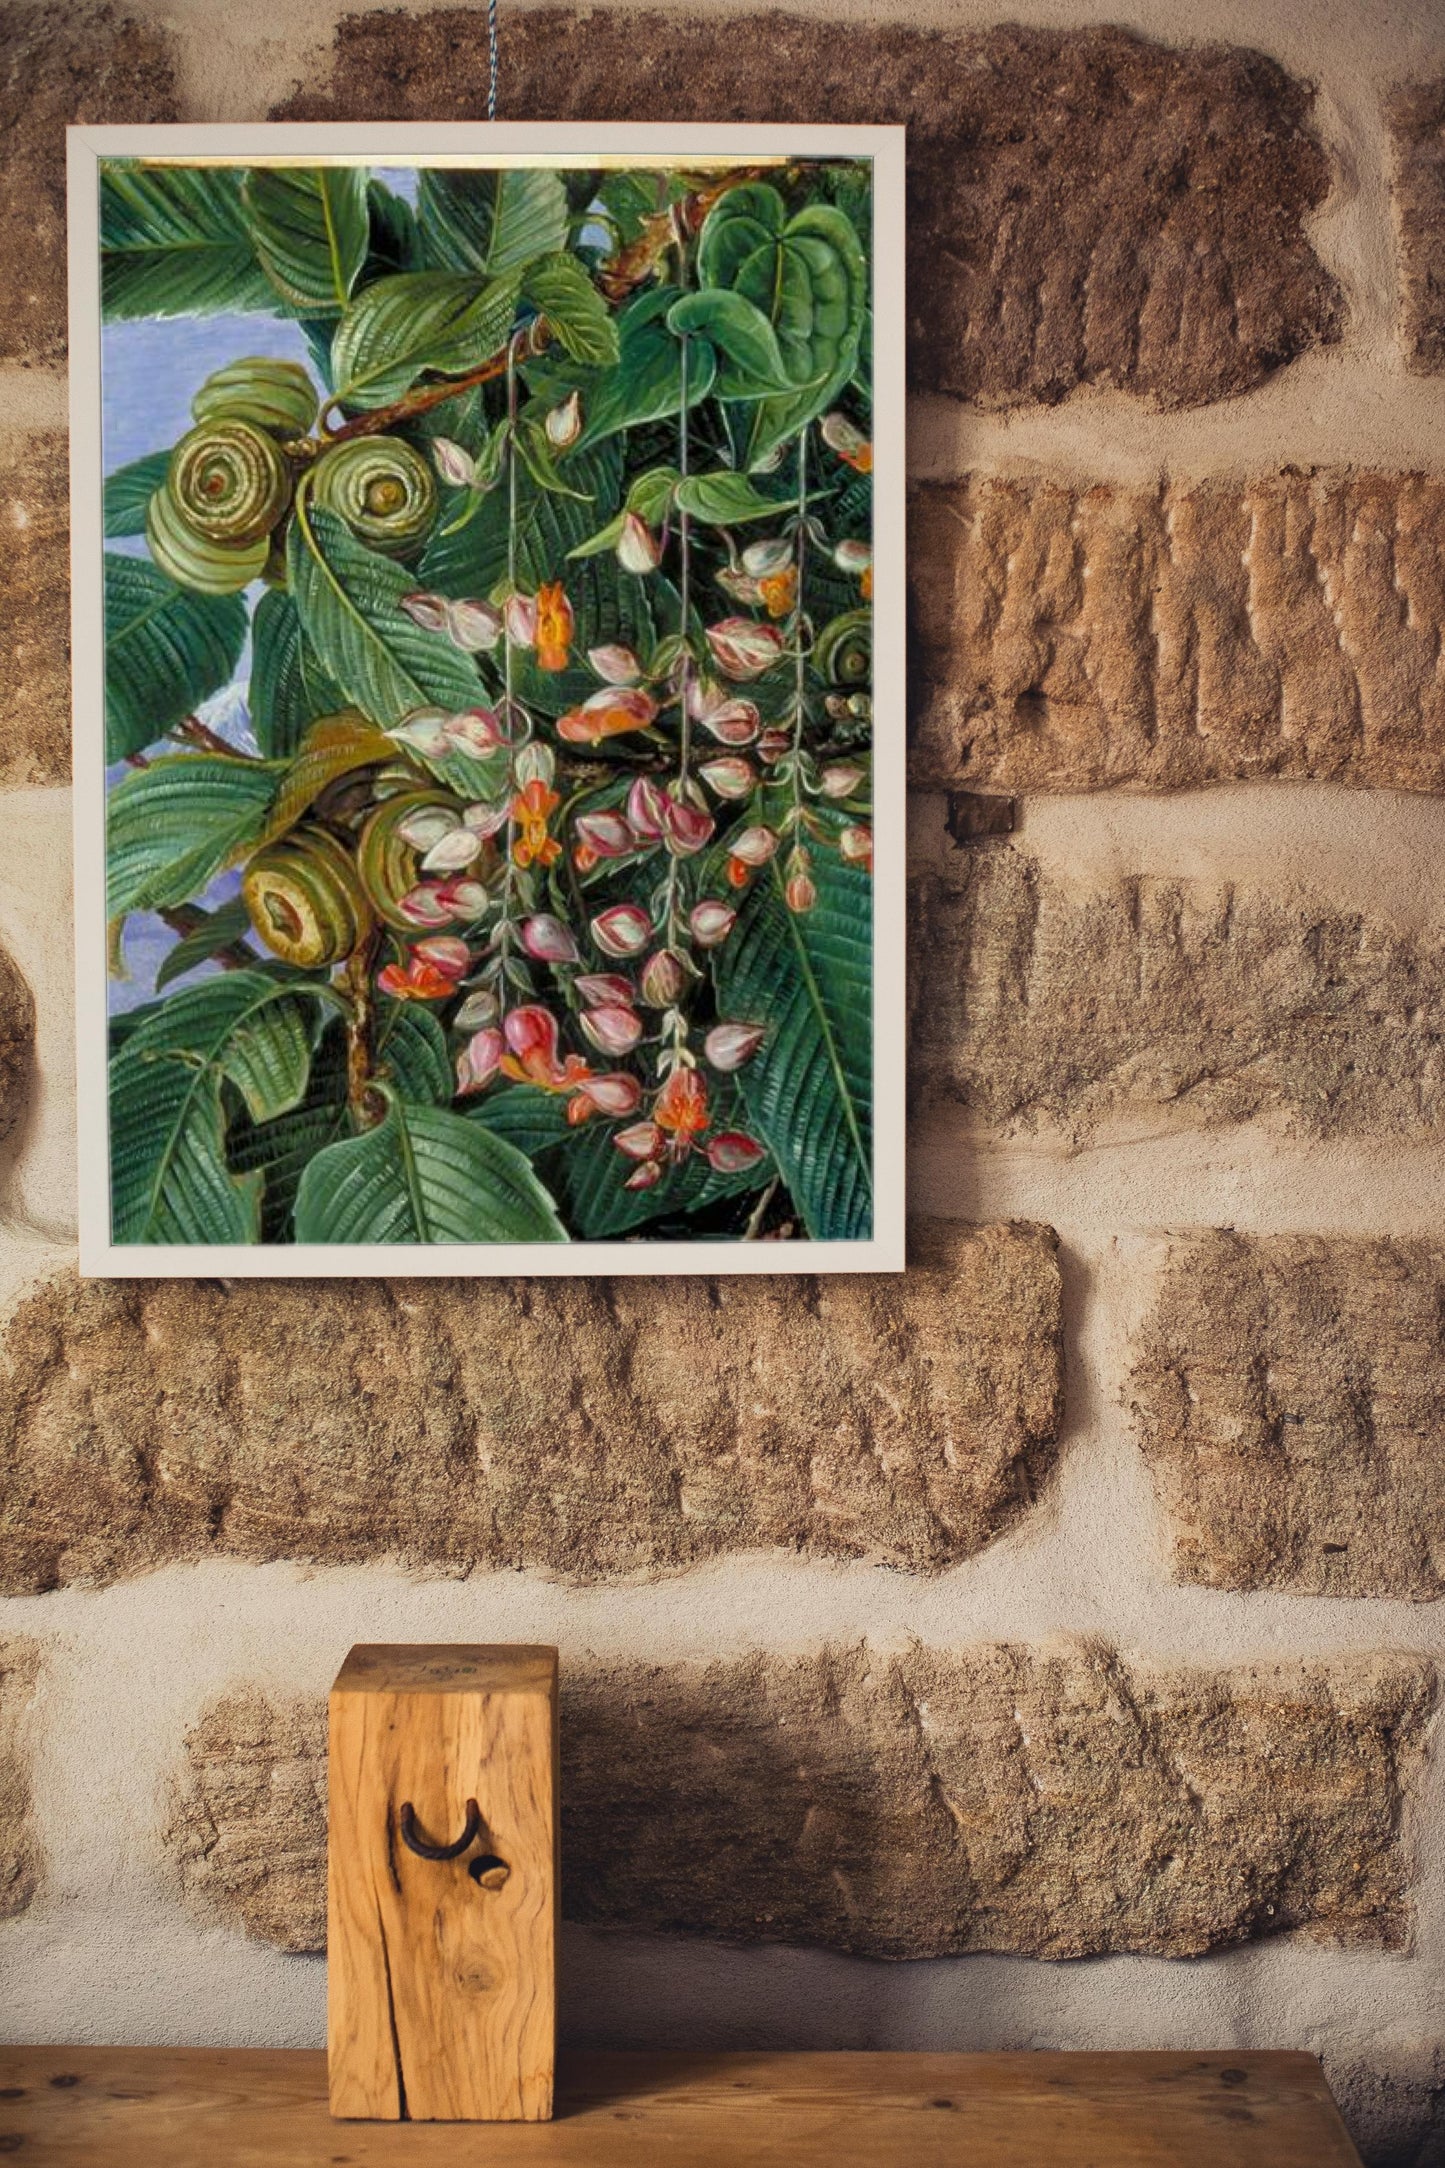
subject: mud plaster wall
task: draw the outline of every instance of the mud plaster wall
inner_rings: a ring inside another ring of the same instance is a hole
[[[730,4],[662,15],[504,8],[503,113],[907,119],[914,141],[910,475],[916,488],[912,1203],[917,1264],[901,1287],[672,1292],[651,1321],[599,1291],[549,1292],[554,1317],[502,1290],[341,1288],[315,1307],[217,1288],[78,1289],[74,1281],[60,129],[71,118],[474,117],[485,78],[482,16],[459,9],[346,13],[330,0],[130,0],[92,9],[10,3],[0,15],[0,181],[21,245],[0,266],[0,950],[0,1499],[0,2033],[18,2039],[315,2043],[323,2030],[317,1870],[320,1695],[354,1639],[554,1639],[572,1684],[564,2028],[574,2042],[882,2046],[1293,2045],[1322,2053],[1370,2161],[1445,2159],[1445,1799],[1431,1733],[1444,1623],[1442,1306],[1445,489],[1445,23],[1429,0],[1372,13],[1335,0],[1023,1],[818,0],[738,35]],[[562,1435],[496,1351],[566,1335],[568,1405],[591,1413]],[[1013,835],[955,848],[949,791],[1019,793]],[[707,1773],[722,1765],[743,1818],[719,1831]],[[395,1443],[416,1480],[386,1488]]]

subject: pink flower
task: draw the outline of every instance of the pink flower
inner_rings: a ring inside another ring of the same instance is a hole
[[[537,597],[514,592],[507,600],[504,607],[504,621],[507,638],[514,647],[531,647],[535,644],[538,621]]]
[[[830,799],[841,800],[853,796],[864,779],[865,771],[859,766],[851,764],[836,764],[824,768],[819,775],[819,784],[822,794]]]
[[[429,872],[455,872],[463,869],[475,861],[485,848],[484,839],[465,826],[458,825],[450,829],[433,844],[422,859],[422,870]]]
[[[690,916],[689,925],[694,938],[702,948],[717,947],[726,940],[736,922],[737,912],[721,900],[705,898],[695,906]]]
[[[706,636],[715,661],[725,676],[739,681],[757,677],[778,662],[784,651],[783,636],[771,625],[758,623],[749,619],[734,617],[706,629]]]
[[[653,1160],[662,1150],[665,1142],[663,1131],[652,1121],[644,1121],[616,1134],[613,1139],[615,1146],[629,1158],[639,1161]]]
[[[633,651],[619,643],[596,647],[588,651],[588,662],[595,673],[610,685],[625,686],[634,684],[641,675],[641,664]]]
[[[475,990],[467,996],[455,1013],[452,1020],[454,1028],[463,1031],[473,1031],[495,1022],[499,1013],[499,1002],[496,994],[486,987]]]
[[[638,840],[629,823],[621,814],[612,810],[578,815],[573,822],[574,837],[582,850],[590,854],[588,866],[595,860],[625,856],[637,850]]]
[[[630,1008],[634,998],[632,986],[626,978],[618,974],[597,973],[580,975],[572,983],[580,999],[589,1007],[616,1005]]]
[[[620,1118],[635,1112],[641,1101],[642,1089],[637,1079],[625,1072],[611,1072],[591,1077],[577,1087],[577,1097],[587,1103],[592,1110],[607,1117]]]
[[[462,446],[449,438],[438,436],[433,438],[431,447],[434,464],[441,479],[452,486],[469,487],[476,481],[476,466],[471,454]]]
[[[735,747],[750,743],[758,736],[761,720],[759,711],[754,703],[739,696],[731,695],[715,684],[701,678],[692,678],[688,690],[688,706],[693,719],[719,742]]]
[[[435,884],[430,892],[436,906],[442,909],[447,919],[473,920],[480,916],[486,906],[487,892],[483,882],[463,877]]]
[[[523,920],[520,927],[521,942],[527,954],[537,960],[553,964],[573,963],[579,960],[579,952],[572,934],[562,921],[550,914],[538,913]]]
[[[721,1072],[730,1073],[742,1067],[758,1049],[766,1035],[763,1027],[736,1022],[722,1022],[708,1032],[704,1044],[704,1053],[710,1064]]]
[[[501,1030],[490,1027],[477,1030],[457,1057],[456,1068],[459,1095],[464,1095],[484,1089],[496,1076],[505,1048],[505,1041]]]
[[[758,741],[757,748],[758,757],[766,764],[773,765],[786,756],[791,749],[791,734],[786,728],[775,727],[764,731]]]
[[[636,1046],[642,1035],[642,1024],[634,1011],[627,1007],[606,1005],[585,1009],[579,1019],[582,1031],[591,1044],[599,1051],[615,1057],[627,1054]]]
[[[514,1081],[531,1084],[551,1092],[570,1092],[592,1077],[588,1065],[575,1054],[559,1059],[559,1020],[541,1005],[528,1005],[509,1012],[503,1027],[508,1051],[501,1056],[501,1070]]]
[[[776,852],[779,839],[774,831],[764,825],[754,825],[732,838],[728,846],[731,857],[752,868],[759,867],[768,862]]]
[[[817,900],[817,892],[815,884],[808,873],[801,872],[793,875],[786,883],[785,898],[788,909],[796,915],[804,915],[815,907]]]
[[[687,972],[680,958],[670,949],[664,948],[653,955],[642,969],[640,980],[641,999],[648,1007],[667,1008],[676,1003],[686,984]]]
[[[580,435],[583,423],[581,393],[575,389],[566,399],[547,413],[544,425],[545,433],[550,444],[556,449],[565,450],[575,443]]]
[[[862,866],[871,873],[873,858],[873,836],[870,828],[858,824],[851,824],[840,831],[838,838],[839,853],[846,863]]]
[[[504,799],[493,804],[475,803],[466,807],[462,816],[464,828],[484,839],[495,836],[505,827],[510,816],[510,799]]]
[[[400,597],[400,608],[423,630],[445,634],[448,624],[448,602],[444,596],[419,591]]]
[[[646,1191],[662,1179],[663,1168],[657,1161],[649,1161],[636,1168],[623,1184],[624,1189],[630,1191]]]
[[[436,706],[411,710],[400,723],[391,727],[387,734],[393,739],[412,748],[427,758],[441,757],[448,749],[447,723],[449,719],[447,711]]]
[[[453,643],[465,652],[490,652],[497,644],[502,634],[502,614],[488,602],[478,599],[462,599],[449,602],[447,613],[447,631]]]
[[[639,906],[629,903],[620,903],[605,910],[591,921],[591,933],[596,946],[605,954],[615,958],[628,958],[639,955],[652,936],[651,920]]]
[[[477,708],[449,716],[444,725],[444,734],[449,741],[467,751],[484,756],[506,743],[498,715],[491,709]]]
[[[416,943],[412,951],[412,955],[456,981],[465,977],[471,965],[471,956],[467,944],[459,938],[446,936],[425,939]]]
[[[677,856],[692,855],[706,846],[715,832],[715,823],[711,815],[668,795],[665,800],[663,819],[664,834],[669,849]]]
[[[651,839],[661,837],[667,795],[649,777],[638,777],[631,786],[627,806],[627,817],[632,828],[638,835]]]
[[[563,715],[556,724],[558,736],[565,741],[594,747],[610,737],[648,727],[656,719],[657,703],[641,688],[607,688],[591,696],[582,706]]]
[[[718,796],[726,800],[738,801],[747,798],[756,784],[756,774],[750,763],[738,757],[728,756],[704,763],[698,770],[699,777]]]
[[[741,1132],[723,1132],[713,1138],[704,1148],[709,1164],[715,1172],[724,1174],[745,1171],[758,1163],[765,1155],[763,1146]]]
[[[448,936],[417,943],[407,956],[404,966],[392,963],[379,972],[377,983],[381,990],[399,1000],[433,1001],[448,998],[470,966],[470,954],[465,943]]]
[[[425,852],[430,849],[445,836],[455,831],[460,824],[455,813],[446,805],[423,805],[416,808],[396,824],[396,834],[416,850]]]
[[[637,575],[643,575],[656,569],[661,557],[661,547],[656,537],[636,513],[629,511],[624,514],[622,528],[616,547],[616,555],[623,569]]]
[[[406,893],[398,901],[397,908],[409,924],[422,928],[433,928],[448,925],[458,914],[444,895],[442,884],[422,884]]]

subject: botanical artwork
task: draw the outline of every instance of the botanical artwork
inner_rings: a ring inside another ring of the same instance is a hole
[[[871,159],[679,164],[100,161],[111,1240],[119,1246],[864,1242],[874,1233],[873,1064]]]

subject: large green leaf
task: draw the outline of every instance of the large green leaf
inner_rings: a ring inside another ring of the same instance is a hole
[[[522,1153],[481,1126],[444,1108],[407,1103],[393,1093],[385,1119],[373,1130],[322,1149],[308,1164],[300,1183],[294,1212],[297,1241],[320,1243],[421,1243],[554,1242],[568,1239],[551,1201]]]
[[[103,503],[104,532],[107,539],[135,536],[144,534],[150,498],[167,477],[171,456],[169,450],[142,456],[122,466],[105,479]]]
[[[243,903],[236,899],[212,911],[196,910],[194,924],[165,955],[155,975],[155,986],[158,993],[199,965],[212,959],[221,951],[245,940],[251,929],[250,917]]]
[[[721,471],[689,477],[679,482],[675,492],[677,505],[693,518],[707,524],[732,525],[781,515],[795,506],[796,499],[781,500],[766,496],[757,489],[749,476],[732,470]]]
[[[565,185],[559,173],[541,167],[497,170],[426,168],[418,181],[418,224],[426,260],[442,268],[496,278],[565,247],[569,224],[569,209]]]
[[[253,1120],[271,1120],[299,1103],[306,1089],[314,1018],[301,988],[260,971],[237,971],[175,993],[129,1035],[111,1065],[112,1236],[117,1243],[247,1243],[259,1232],[260,1176],[234,1177],[226,1166],[223,1080],[238,1092]]]
[[[685,295],[668,310],[668,326],[676,334],[703,334],[725,358],[717,382],[718,395],[727,398],[750,398],[765,390],[778,391],[796,389],[770,318],[747,296],[723,287],[710,287]]]
[[[106,722],[107,759],[114,761],[138,752],[159,739],[234,676],[246,635],[246,612],[240,596],[205,597],[180,588],[145,559],[105,553]]]
[[[368,253],[370,237],[366,169],[361,166],[340,165],[325,167],[256,167],[245,174],[243,206],[257,257],[282,299],[302,315],[337,315],[344,309]]]
[[[858,235],[844,212],[830,204],[811,204],[789,220],[781,195],[766,183],[752,183],[727,192],[708,215],[698,244],[698,268],[702,286],[741,294],[772,323],[788,379],[800,388],[758,401],[746,419],[746,465],[756,466],[827,407],[849,379],[856,364],[868,297],[868,267]]]
[[[352,407],[367,409],[385,405],[405,393],[424,371],[457,376],[480,365],[506,345],[516,311],[519,278],[514,271],[486,282],[467,274],[429,271],[397,274],[367,286],[341,317],[333,342],[331,362],[337,400]]]
[[[644,291],[618,314],[619,360],[605,371],[563,359],[545,360],[529,365],[525,373],[534,392],[551,404],[576,388],[581,394],[584,419],[580,447],[595,445],[617,432],[678,415],[682,400],[683,341],[670,332],[664,318],[679,292],[675,287]],[[707,341],[697,337],[687,342],[687,386],[689,407],[710,394],[716,374],[716,355]]]
[[[288,543],[289,579],[305,634],[327,674],[373,723],[385,728],[421,706],[438,705],[457,712],[477,703],[479,680],[472,661],[441,634],[423,630],[400,608],[401,597],[416,590],[415,574],[359,544],[342,521],[324,509],[299,500]]]
[[[243,1109],[235,1116],[227,1136],[227,1160],[234,1174],[260,1174],[264,1181],[262,1240],[290,1242],[296,1193],[307,1163],[320,1151],[348,1134],[346,1028],[339,1020],[327,1029],[313,1058],[305,1096],[291,1111],[256,1124]],[[375,1072],[407,1100],[441,1105],[451,1097],[453,1081],[444,1032],[431,1013],[413,1003],[386,1002],[376,1031]]]
[[[103,317],[108,321],[146,317],[179,317],[275,309],[276,295],[256,255],[243,210],[239,168],[171,165],[148,168],[115,162],[103,164],[101,178],[101,281]]]
[[[132,910],[157,909],[185,902],[205,888],[214,875],[241,856],[261,835],[283,771],[282,764],[200,753],[163,756],[126,778],[110,793],[107,803],[107,916],[114,921]]]
[[[524,270],[522,294],[544,316],[556,342],[576,362],[611,367],[621,358],[618,330],[606,303],[578,260],[565,252],[540,258]]]
[[[754,1132],[769,1145],[812,1238],[823,1240],[865,1239],[872,1230],[872,898],[868,874],[845,863],[834,848],[819,845],[812,853],[817,904],[803,915],[787,909],[778,858],[758,874],[742,905],[734,932],[713,958],[719,1014],[729,1019],[766,1025],[767,1037],[736,1079]]]
[[[590,454],[571,452],[561,462],[561,472],[582,495],[580,500],[561,498],[544,490],[525,470],[518,474],[516,555],[519,584],[533,590],[543,582],[563,578],[572,586],[566,560],[576,541],[584,539],[620,505],[622,455],[615,441]],[[487,596],[508,571],[508,493],[504,483],[484,497],[473,519],[447,534],[447,521],[440,521],[419,567],[420,584],[454,597]]]
[[[297,750],[306,730],[317,717],[333,713],[344,705],[344,697],[310,650],[293,597],[286,589],[271,589],[262,597],[252,623],[253,656],[249,698],[251,724],[259,749],[268,757],[287,758]]]

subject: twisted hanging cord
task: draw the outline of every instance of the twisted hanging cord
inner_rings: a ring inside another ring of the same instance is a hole
[[[489,79],[487,117],[490,122],[496,119],[498,79],[499,36],[498,27],[498,0],[488,0]]]

